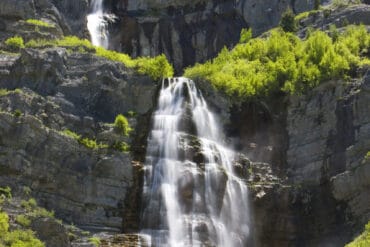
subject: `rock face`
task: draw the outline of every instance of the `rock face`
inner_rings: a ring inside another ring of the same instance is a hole
[[[146,0],[136,1],[132,0],[106,0],[106,9],[117,16],[117,21],[110,27],[110,48],[136,56],[152,56],[164,53],[174,65],[177,72],[181,72],[183,68],[198,62],[202,62],[215,56],[224,46],[231,47],[239,41],[239,35],[242,28],[252,27],[254,35],[258,35],[278,24],[282,13],[290,6],[298,13],[309,10],[313,8],[313,1],[266,1],[244,0],[237,1],[231,0],[224,1],[216,0],[209,1],[199,0],[186,1],[182,0],[172,1]]]
[[[0,115],[0,148],[2,154],[0,158],[0,185],[9,185],[16,190],[20,185],[30,187],[39,203],[47,208],[55,210],[56,214],[67,222],[71,222],[86,229],[98,230],[121,231],[126,199],[133,187],[135,181],[132,166],[132,156],[112,149],[91,149],[82,145],[73,138],[65,135],[60,131],[67,129],[73,130],[84,137],[95,139],[99,142],[109,143],[115,140],[121,140],[112,127],[104,123],[112,123],[118,113],[136,112],[139,120],[130,119],[131,125],[143,127],[142,116],[149,114],[153,106],[157,85],[149,78],[137,75],[120,64],[87,54],[71,53],[62,48],[41,50],[26,49],[18,56],[7,59],[7,63],[2,63],[2,75],[0,79],[2,86],[11,89],[25,87],[0,97],[0,106],[3,111]],[[133,150],[142,149],[134,139],[130,140]],[[139,129],[139,133],[146,132]]]

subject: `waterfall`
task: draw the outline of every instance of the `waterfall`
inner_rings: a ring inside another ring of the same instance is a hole
[[[87,17],[87,27],[89,31],[91,37],[91,41],[93,45],[103,47],[107,49],[109,44],[108,42],[109,40],[107,28],[109,22],[114,21],[115,17],[114,15],[110,14],[104,13],[103,8],[103,0],[91,0],[91,7],[92,11]]]
[[[237,177],[233,172],[234,152],[224,145],[221,131],[218,126],[216,117],[209,109],[201,93],[197,90],[193,81],[185,78],[172,78],[163,81],[159,96],[157,108],[153,115],[153,126],[148,141],[146,161],[144,174],[143,203],[141,222],[142,231],[152,246],[225,246],[229,247],[246,246],[249,233],[248,189],[244,181]]]

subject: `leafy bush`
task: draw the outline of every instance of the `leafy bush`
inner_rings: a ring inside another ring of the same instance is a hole
[[[131,130],[131,129],[128,122],[127,118],[121,114],[120,114],[116,116],[114,123],[115,128],[116,128],[121,131],[121,132],[124,136],[128,136],[128,135]]]
[[[251,28],[247,29],[244,29],[244,27],[241,31],[240,35],[240,39],[239,43],[247,43],[252,37],[252,30]]]
[[[61,133],[72,138],[78,141],[78,142],[86,147],[91,149],[95,149],[108,148],[108,145],[100,143],[98,144],[95,140],[87,138],[82,138],[81,135],[79,135],[76,133],[70,130],[66,129]]]
[[[273,30],[268,37],[252,39],[245,44],[238,44],[230,51],[225,48],[220,52],[216,58],[203,64],[198,64],[185,70],[185,76],[190,78],[207,80],[219,90],[223,91],[231,97],[244,99],[267,96],[272,93],[283,92],[300,94],[316,86],[321,82],[329,79],[346,78],[350,72],[362,65],[369,63],[369,59],[360,55],[370,49],[370,35],[364,26],[350,26],[334,40],[327,34],[321,31],[312,31],[305,40],[301,40],[294,34],[280,30]]]
[[[125,142],[114,142],[112,146],[112,148],[118,151],[125,152],[129,152],[130,150],[130,146]]]
[[[26,227],[30,226],[31,222],[31,220],[25,215],[17,215],[16,218],[16,222],[21,225],[21,226]]]
[[[89,242],[98,247],[98,245],[99,247],[101,243],[100,238],[96,237],[91,237],[90,239],[89,237]]]
[[[353,241],[345,246],[346,247],[366,247],[370,246],[370,221],[366,224],[364,232]]]
[[[9,226],[9,218],[7,214],[2,212],[0,212],[0,240],[2,235],[3,236],[8,232]]]
[[[8,186],[4,187],[0,187],[0,195],[5,196],[3,197],[8,198],[11,199],[12,197],[11,190],[12,189]]]
[[[23,38],[19,36],[13,36],[15,37],[8,38],[5,42],[6,45],[13,51],[19,51],[20,49],[25,47]]]
[[[27,210],[28,211],[30,211],[36,208],[37,207],[37,203],[35,199],[34,198],[30,198],[28,201],[24,200],[21,201],[21,207]]]
[[[35,19],[29,19],[25,21],[27,22],[26,23],[37,26],[44,27],[51,27],[55,26],[44,21]]]
[[[4,242],[7,246],[16,247],[43,247],[45,246],[40,240],[35,237],[34,233],[30,230],[14,230],[14,231],[7,233],[4,238]]]
[[[13,114],[15,117],[19,117],[23,114],[22,113],[20,109],[16,109]]]
[[[281,28],[286,32],[295,32],[297,29],[297,23],[295,18],[295,14],[293,12],[291,8],[288,8],[282,15],[280,23]]]
[[[36,238],[33,232],[29,230],[16,230],[9,232],[9,218],[7,214],[3,212],[0,212],[0,246],[22,247],[44,247],[44,245],[40,240]]]

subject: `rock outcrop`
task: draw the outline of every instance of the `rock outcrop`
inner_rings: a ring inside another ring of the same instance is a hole
[[[224,46],[231,47],[239,41],[239,35],[242,28],[252,28],[254,35],[258,35],[267,30],[278,25],[282,13],[290,6],[297,13],[313,9],[313,1],[266,1],[244,0],[237,1],[231,0],[224,1],[216,0],[209,1],[199,0],[186,1],[182,0],[173,1],[145,0],[140,1],[128,0],[107,0],[106,5],[107,11],[113,13],[117,16],[117,21],[110,26],[110,48],[127,53],[133,56],[152,56],[164,53],[171,60],[177,72],[181,73],[183,68],[214,57]]]

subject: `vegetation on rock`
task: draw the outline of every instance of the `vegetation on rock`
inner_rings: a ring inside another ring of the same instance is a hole
[[[81,144],[88,148],[93,149],[97,149],[108,148],[108,145],[101,143],[97,143],[96,140],[91,139],[86,137],[84,138],[79,135],[76,133],[70,130],[67,129],[62,132],[63,134],[72,138],[76,140]]]
[[[297,23],[295,17],[295,15],[291,9],[292,8],[288,8],[282,15],[280,23],[281,28],[286,32],[295,32],[297,29]]]
[[[370,64],[368,53],[370,46],[370,35],[364,26],[349,26],[334,39],[322,31],[311,31],[303,41],[294,34],[278,29],[271,32],[268,37],[252,39],[245,44],[238,44],[231,50],[224,48],[216,58],[203,64],[197,64],[193,67],[186,69],[185,76],[194,79],[208,80],[216,88],[233,97],[246,99],[256,97],[263,97],[275,92],[302,93],[316,86],[324,80],[346,78],[359,67]]]
[[[34,232],[28,229],[17,229],[11,230],[9,224],[9,217],[7,213],[2,211],[0,207],[0,246],[19,247],[43,247],[45,246],[40,240],[36,238]],[[18,215],[14,221],[23,227],[29,227],[31,220],[25,215]],[[10,187],[0,188],[1,190],[0,194],[7,197],[10,201],[11,197]]]
[[[114,124],[115,128],[117,128],[124,136],[128,136],[128,135],[131,130],[131,129],[128,122],[127,118],[121,114],[118,114],[115,119]]]
[[[345,246],[348,247],[366,247],[370,246],[370,222],[368,222],[365,227],[365,228],[364,232],[353,241]]]
[[[26,23],[37,26],[44,27],[53,27],[53,25],[41,20],[35,19],[29,19],[25,21],[27,22]]]
[[[103,57],[110,60],[119,62],[130,68],[135,69],[138,73],[147,75],[151,77],[152,79],[157,80],[164,77],[169,77],[173,76],[174,72],[172,65],[171,65],[163,54],[159,56],[155,57],[141,57],[134,59],[126,54],[120,53],[115,51],[107,50],[101,47],[96,47],[91,44],[87,39],[80,39],[74,36],[67,36],[62,39],[54,40],[31,40],[26,43],[26,47],[36,48],[45,47],[52,47],[56,46],[65,47],[70,49],[74,51],[83,52],[94,52],[98,56]]]
[[[13,36],[15,37],[8,38],[5,42],[5,43],[10,50],[14,51],[18,51],[23,48],[25,47],[24,41],[22,37],[18,36]]]

